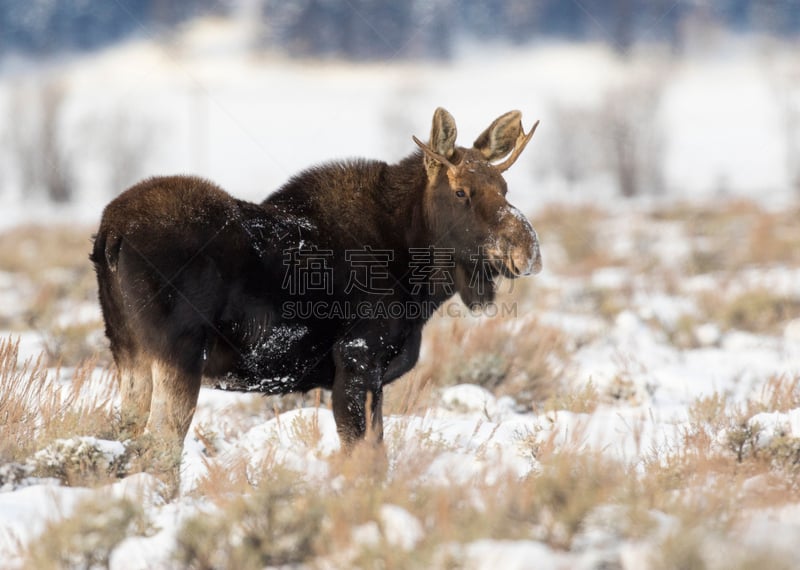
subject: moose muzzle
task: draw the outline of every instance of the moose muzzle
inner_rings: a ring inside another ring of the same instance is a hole
[[[503,210],[500,217],[501,227],[498,238],[493,246],[489,248],[488,253],[494,259],[502,262],[508,275],[514,278],[539,273],[542,268],[542,261],[538,237],[536,232],[526,217],[518,209],[508,204]]]

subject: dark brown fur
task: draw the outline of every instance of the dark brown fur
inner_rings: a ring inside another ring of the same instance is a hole
[[[123,193],[105,208],[91,257],[97,271],[100,300],[113,355],[119,371],[123,419],[135,434],[145,429],[181,444],[193,414],[203,376],[221,388],[281,393],[321,387],[333,390],[333,412],[346,448],[365,436],[368,416],[378,438],[382,432],[381,407],[382,388],[412,368],[418,357],[422,327],[430,314],[370,319],[337,314],[325,318],[287,315],[286,307],[298,302],[315,304],[397,302],[437,307],[457,291],[470,307],[493,300],[495,278],[501,274],[512,277],[538,271],[541,264],[536,236],[526,219],[505,201],[506,186],[499,170],[490,163],[517,149],[523,134],[517,111],[503,115],[468,149],[455,146],[456,124],[444,109],[436,111],[429,145],[395,165],[363,160],[327,164],[300,173],[260,205],[238,200],[208,181],[182,176],[147,179]],[[287,255],[311,250],[330,251],[331,288],[297,292],[287,286]],[[391,252],[380,286],[392,293],[377,295],[356,289],[347,291],[352,269],[345,252],[364,252]],[[453,286],[415,282],[411,248],[446,248],[453,253]],[[476,262],[484,263],[490,269],[475,273]]]

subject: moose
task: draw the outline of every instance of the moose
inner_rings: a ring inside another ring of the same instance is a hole
[[[413,368],[419,356],[422,330],[432,311],[457,293],[465,304],[473,309],[493,302],[498,280],[538,273],[542,265],[537,234],[525,216],[507,201],[507,185],[502,174],[516,161],[534,133],[538,122],[525,134],[519,110],[500,115],[468,148],[456,146],[456,124],[450,113],[441,108],[435,110],[428,144],[412,137],[419,149],[396,164],[361,159],[324,164],[301,172],[259,204],[236,199],[211,182],[192,176],[155,177],[137,183],[105,207],[90,257],[96,271],[105,329],[119,376],[122,422],[131,435],[151,434],[182,449],[203,381],[221,389],[280,394],[323,388],[331,390],[332,408],[343,450],[350,450],[368,434],[381,441],[383,388]],[[370,313],[369,309],[389,302],[404,308],[424,307],[428,309]]]

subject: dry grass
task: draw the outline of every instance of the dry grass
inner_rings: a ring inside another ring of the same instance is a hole
[[[800,318],[800,297],[787,293],[770,289],[766,286],[755,285],[737,293],[729,294],[722,285],[719,290],[702,291],[694,294],[700,313],[698,317],[702,321],[716,323],[722,331],[739,330],[759,334],[780,335],[788,322],[793,319]],[[683,339],[689,347],[697,345],[691,329],[697,324],[697,317],[687,317]]]
[[[437,385],[430,376],[415,369],[387,387],[384,394],[384,407],[386,415],[423,415],[433,402]]]
[[[435,319],[425,329],[423,354],[412,375],[420,377],[437,386],[447,386],[465,383],[478,384],[499,396],[510,395],[521,405],[531,408],[552,396],[561,384],[568,366],[568,354],[566,337],[561,331],[543,324],[532,318],[495,318],[488,319]]]
[[[550,206],[535,216],[536,229],[544,249],[545,263],[559,272],[570,274],[583,274],[599,267],[610,265],[611,259],[607,244],[603,239],[601,228],[601,221],[607,217],[607,213],[593,207],[584,207],[574,208],[562,206]]]
[[[117,387],[107,373],[97,377],[94,373],[95,367],[92,361],[74,370],[67,382],[58,382],[59,372],[46,369],[41,360],[18,362],[18,344],[8,339],[0,339],[0,423],[2,430],[0,441],[0,460],[4,463],[31,461],[32,475],[56,477],[68,484],[99,484],[116,476],[121,465],[104,462],[102,457],[89,448],[62,443],[75,436],[94,436],[112,439],[118,435],[112,404]],[[45,454],[38,457],[33,454],[46,450]],[[55,465],[49,458],[61,458]]]
[[[800,375],[778,374],[768,378],[761,390],[758,400],[752,403],[751,411],[756,412],[786,412],[800,407]]]
[[[273,468],[270,473],[269,482],[254,489],[246,495],[235,494],[217,497],[221,511],[192,517],[184,524],[177,537],[176,562],[185,568],[215,568],[258,569],[268,566],[299,564],[311,558],[321,530],[323,518],[322,506],[315,496],[316,490],[295,473]]]
[[[677,504],[685,508],[700,510],[703,517],[710,516],[704,510],[709,508],[715,511],[711,520],[732,522],[736,520],[743,504],[758,507],[800,501],[800,485],[797,478],[800,473],[800,439],[779,435],[764,443],[758,438],[763,427],[751,420],[755,414],[765,410],[776,411],[769,406],[775,403],[777,398],[792,397],[779,407],[797,406],[797,378],[774,377],[770,382],[762,398],[734,406],[723,395],[717,394],[697,399],[689,409],[689,425],[682,430],[682,440],[676,449],[664,450],[654,455],[646,464],[646,481],[658,494],[670,489],[693,489],[693,495],[681,497]],[[761,488],[745,487],[744,482],[759,476],[771,483]]]
[[[624,469],[596,453],[553,453],[543,461],[541,471],[521,479],[510,472],[490,480],[483,473],[464,481],[432,482],[420,477],[438,460],[441,450],[426,452],[428,445],[438,446],[423,439],[394,452],[403,455],[390,475],[376,471],[370,466],[375,463],[374,450],[355,458],[334,458],[332,478],[314,482],[271,461],[261,467],[269,472],[256,477],[243,475],[245,468],[211,470],[203,485],[203,493],[218,509],[190,518],[180,532],[176,558],[184,568],[260,568],[264,566],[315,562],[312,567],[407,568],[411,567],[442,568],[458,561],[456,556],[442,558],[448,545],[469,542],[483,538],[518,540],[541,540],[556,548],[569,549],[575,536],[583,530],[594,509],[618,496],[626,477]],[[387,510],[400,513],[408,523],[400,531],[387,520]]]
[[[542,408],[547,412],[562,410],[578,413],[588,414],[594,412],[602,402],[604,397],[590,379],[588,382],[573,389],[562,387],[552,396],[545,401]]]
[[[31,225],[17,227],[0,233],[0,265],[6,271],[14,273],[39,276],[57,269],[75,270],[85,265],[91,270],[88,258],[91,247],[92,228],[77,228],[73,225],[43,227]]]
[[[140,505],[127,498],[114,498],[101,493],[80,501],[68,516],[46,522],[44,530],[38,539],[30,542],[23,550],[25,567],[41,570],[57,570],[67,568],[108,568],[111,555],[115,548],[128,537],[146,535],[153,530]]]
[[[777,212],[768,211],[755,202],[744,200],[735,200],[706,206],[684,204],[661,210],[654,214],[654,218],[683,222],[693,245],[692,254],[687,269],[694,273],[706,273],[718,271],[734,271],[748,265],[787,264],[794,265],[800,264],[800,230],[795,222],[800,214],[796,206]]]
[[[797,266],[800,262],[800,228],[797,223],[800,212],[797,208],[790,208],[779,212],[766,212],[762,210],[758,210],[748,236],[746,258],[749,262],[757,264],[784,264]]]
[[[778,294],[766,289],[757,288],[738,295],[729,301],[720,304],[715,311],[716,320],[721,323],[725,328],[742,330],[759,333],[780,333],[782,326],[791,319],[800,318],[800,298],[796,298],[783,294]]]
[[[600,452],[585,448],[580,430],[565,444],[556,445],[553,433],[532,433],[520,442],[538,466],[524,478],[509,472],[489,476],[488,469],[465,479],[455,477],[444,482],[424,477],[447,449],[424,433],[413,439],[390,440],[392,471],[373,468],[382,461],[371,446],[352,458],[330,457],[331,474],[311,483],[303,475],[289,471],[271,456],[254,469],[245,459],[221,469],[210,469],[200,492],[220,509],[198,516],[186,523],[177,555],[181,563],[193,568],[261,567],[266,564],[306,563],[319,568],[341,567],[434,568],[461,567],[463,563],[453,546],[480,539],[535,540],[564,551],[573,551],[586,532],[600,527],[622,540],[653,540],[652,568],[715,568],[712,543],[729,544],[747,512],[741,507],[756,508],[800,500],[796,485],[798,454],[796,442],[779,439],[765,449],[753,446],[757,428],[747,427],[747,418],[777,399],[797,398],[797,379],[774,379],[761,399],[744,408],[732,405],[719,394],[697,400],[690,410],[690,420],[676,449],[655,449],[639,468],[613,461]],[[725,567],[750,569],[755,561],[772,561],[780,568],[786,557],[774,552],[743,549],[732,551]],[[405,546],[385,518],[387,506],[400,509],[415,529]],[[312,426],[288,426],[299,447],[314,447],[318,439]],[[769,491],[745,485],[756,476],[768,478],[772,487]],[[264,508],[263,497],[270,497],[275,510]],[[585,388],[574,399],[593,399],[584,394]],[[274,522],[282,515],[288,518],[279,526]],[[674,521],[664,528],[664,518]]]
[[[98,356],[107,359],[99,311],[88,317],[79,315],[75,308],[84,306],[96,309],[98,305],[94,272],[88,259],[92,230],[88,228],[23,226],[0,234],[0,266],[10,277],[3,282],[19,299],[20,306],[4,308],[0,316],[0,325],[11,331],[33,330],[39,334],[45,348],[46,364],[74,366],[85,359]]]

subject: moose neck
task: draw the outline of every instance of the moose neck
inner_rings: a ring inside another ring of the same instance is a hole
[[[428,180],[420,151],[416,152],[396,164],[387,166],[385,176],[387,207],[391,219],[386,221],[396,228],[396,233],[403,236],[407,247],[425,247],[430,245],[435,241],[430,231],[426,213],[425,194]]]
[[[399,263],[408,255],[409,248],[422,248],[434,245],[436,241],[426,201],[427,176],[421,152],[416,152],[395,164],[373,161],[336,162],[309,169],[294,177],[260,204],[274,215],[282,218],[289,212],[313,217],[318,238],[330,241],[331,237],[343,248],[368,245],[380,249],[392,249]]]

